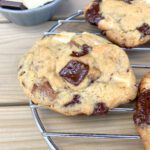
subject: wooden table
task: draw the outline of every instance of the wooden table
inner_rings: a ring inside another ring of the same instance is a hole
[[[18,83],[17,78],[17,66],[19,61],[22,56],[35,42],[37,40],[41,38],[43,32],[48,30],[56,21],[55,20],[60,18],[64,18],[76,10],[83,7],[89,0],[84,1],[80,0],[76,1],[70,0],[65,0],[64,4],[57,14],[54,16],[53,20],[38,26],[30,27],[24,27],[13,24],[0,15],[0,150],[48,150],[48,147],[43,138],[40,134],[33,120],[32,115],[30,109],[28,105],[28,98],[24,96],[24,95]],[[66,117],[55,113],[48,110],[41,110],[40,113],[44,123],[47,129],[52,131],[89,132],[99,133],[132,134],[137,134],[134,127],[132,120],[132,113],[116,114],[111,114],[107,116],[103,117],[95,116],[97,117]],[[113,140],[109,139],[107,140],[89,139],[91,140],[83,139],[76,139],[54,138],[54,140],[58,145],[61,150],[93,150],[91,149],[100,150],[125,150],[129,149],[136,150],[142,150],[143,148],[142,144],[140,140]]]

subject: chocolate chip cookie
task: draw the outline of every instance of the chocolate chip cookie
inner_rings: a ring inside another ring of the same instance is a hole
[[[149,0],[93,0],[93,2],[86,8],[85,13],[85,17],[90,23],[95,25],[105,34],[108,39],[117,44],[123,47],[128,47],[128,48],[137,46],[145,43],[149,41],[150,39],[150,4]]]
[[[20,63],[18,71],[18,76],[21,86],[26,94],[35,104],[43,105],[53,110],[66,115],[71,115],[84,114],[88,115],[97,114],[102,114],[107,113],[111,109],[121,104],[127,103],[135,98],[137,91],[137,89],[135,85],[136,81],[134,74],[130,66],[128,58],[125,52],[120,48],[112,44],[108,41],[96,35],[88,33],[77,34],[73,33],[65,32],[59,33],[61,34],[46,37],[36,43],[33,47],[23,58]]]
[[[145,150],[150,150],[150,71],[143,79],[140,86],[138,98],[137,97],[136,111],[134,115],[134,120],[137,130],[139,133],[142,139],[145,146]]]

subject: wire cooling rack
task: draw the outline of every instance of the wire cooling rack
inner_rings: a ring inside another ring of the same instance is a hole
[[[38,110],[42,107],[32,103],[32,101],[31,100],[29,104],[32,112],[33,117],[40,132],[51,150],[59,150],[59,149],[52,139],[52,137],[58,137],[83,138],[91,138],[106,139],[110,138],[111,139],[129,139],[133,140],[135,139],[139,139],[141,138],[137,135],[132,135],[106,134],[85,133],[77,133],[59,132],[52,132],[46,131],[46,130],[43,123],[42,124],[42,120],[39,115]],[[58,22],[53,26],[49,30],[49,31],[44,33],[44,37],[50,35],[54,35],[59,33],[55,31],[59,28],[59,27],[66,23],[83,23],[87,22],[85,20],[75,19],[78,17],[84,14],[82,10],[78,10],[75,14],[73,14],[69,17],[64,20],[58,20]],[[139,47],[135,48],[131,48],[131,49],[124,48],[125,51],[134,52],[150,51],[150,47]],[[109,111],[112,112],[122,112],[124,113],[129,112],[133,112],[134,110],[134,108],[115,108]],[[150,64],[131,64],[132,68],[143,69],[150,69]],[[100,35],[100,33],[98,32],[94,32],[94,34],[96,34]],[[77,32],[77,34],[81,34],[81,32]]]

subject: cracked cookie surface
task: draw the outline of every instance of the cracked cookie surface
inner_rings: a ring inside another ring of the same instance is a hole
[[[97,25],[99,29],[103,32],[108,39],[117,44],[123,47],[134,47],[145,43],[149,41],[150,39],[150,1],[148,0],[93,0],[86,9],[85,12],[85,16],[88,21],[92,24],[93,24]]]
[[[134,114],[134,120],[137,130],[139,133],[143,141],[145,148],[145,150],[150,150],[150,72],[146,74],[142,80],[139,88],[139,93],[137,99],[136,110]]]
[[[84,114],[88,115],[97,114],[102,114],[106,113],[111,109],[121,104],[127,103],[135,98],[137,90],[136,85],[135,87],[136,82],[134,74],[130,66],[128,58],[126,54],[122,49],[106,40],[105,39],[90,33],[82,33],[80,36],[74,33],[64,32],[60,33],[60,34],[47,37],[37,42],[29,52],[24,56],[20,62],[18,73],[20,84],[26,94],[34,103],[45,106],[53,110],[66,115],[71,115]]]

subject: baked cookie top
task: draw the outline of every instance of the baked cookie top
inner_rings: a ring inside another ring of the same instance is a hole
[[[134,115],[134,121],[137,129],[140,135],[141,136],[144,143],[145,147],[146,150],[150,150],[150,72],[146,74],[143,78],[140,85],[139,90],[139,94],[137,99],[136,110],[135,114]]]
[[[21,86],[28,97],[35,103],[40,105],[44,105],[55,111],[68,115],[86,114],[90,115],[99,113],[100,114],[106,113],[108,110],[113,108],[121,104],[127,103],[135,98],[137,89],[135,85],[136,83],[135,77],[133,72],[130,66],[128,58],[125,52],[120,48],[112,44],[108,41],[100,37],[93,34],[87,33],[78,34],[66,32],[59,33],[61,34],[46,37],[36,43],[33,47],[23,58],[20,63],[19,67],[18,76]]]
[[[133,47],[145,43],[150,40],[150,1],[148,0],[93,0],[86,9],[85,12],[85,16],[88,21],[92,24],[93,24],[97,25],[100,30],[105,34],[108,39],[119,45],[123,47]]]

